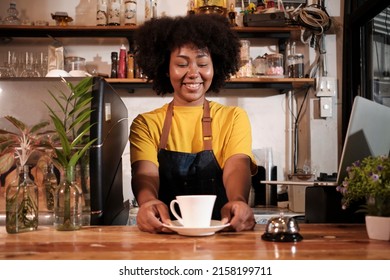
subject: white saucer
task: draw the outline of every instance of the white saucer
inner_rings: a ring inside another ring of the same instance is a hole
[[[182,225],[176,220],[172,221],[172,225],[168,225],[164,224],[164,226],[176,232],[181,235],[190,236],[208,236],[212,235],[216,232],[221,230],[226,227],[230,225],[231,224],[221,224],[221,221],[216,220],[212,220],[211,223],[210,227],[202,228],[193,228],[185,227]]]

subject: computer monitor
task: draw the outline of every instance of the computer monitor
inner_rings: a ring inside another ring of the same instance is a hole
[[[349,121],[341,157],[338,180],[343,180],[347,175],[347,167],[351,165],[354,161],[360,160],[368,156],[372,156],[389,155],[390,151],[390,107],[380,104],[368,99],[358,96],[355,98]]]

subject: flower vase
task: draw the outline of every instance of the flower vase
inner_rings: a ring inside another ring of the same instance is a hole
[[[27,165],[17,167],[17,175],[14,181],[9,184],[6,191],[6,231],[9,233],[16,233],[36,230],[38,226],[38,187],[31,179],[29,175],[29,166]]]
[[[79,230],[82,225],[82,193],[75,179],[75,175],[74,168],[70,167],[71,168],[65,169],[61,172],[61,177],[59,185],[58,185],[55,193],[54,214],[54,226],[57,230],[62,231],[68,231]]]
[[[389,241],[390,239],[390,217],[373,216],[367,215],[365,218],[367,234],[370,239],[379,240]]]
[[[366,226],[367,233],[370,239],[390,241],[390,195],[375,195],[377,196],[370,195],[367,199],[367,214],[365,218]]]

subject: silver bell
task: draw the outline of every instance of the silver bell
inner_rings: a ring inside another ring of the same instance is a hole
[[[262,236],[262,239],[266,241],[287,242],[293,242],[300,241],[304,238],[299,234],[299,226],[296,220],[292,217],[286,217],[282,214],[278,217],[273,217],[268,220],[265,230],[265,232]]]

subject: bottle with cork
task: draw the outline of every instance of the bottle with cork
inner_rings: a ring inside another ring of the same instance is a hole
[[[107,4],[106,0],[98,0],[97,6],[96,23],[99,26],[106,26],[107,24]]]
[[[120,0],[110,0],[108,8],[108,25],[113,26],[119,26],[120,24],[120,15],[121,5],[119,1]]]
[[[137,2],[134,0],[127,0],[123,3],[125,3],[124,20],[124,24],[126,25],[130,25],[135,26],[137,23],[137,16],[136,18],[137,10]]]

